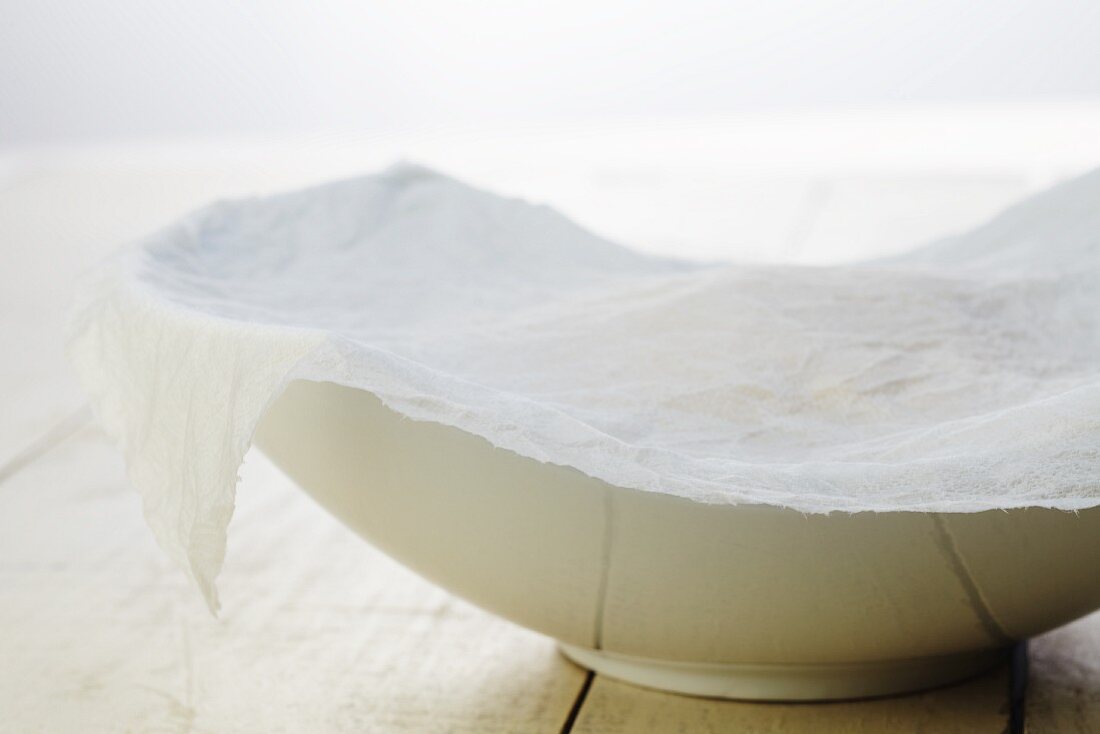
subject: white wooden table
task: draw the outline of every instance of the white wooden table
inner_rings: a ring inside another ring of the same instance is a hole
[[[700,255],[758,255],[810,261],[914,244],[928,237],[971,225],[1028,190],[1100,161],[1100,143],[1082,138],[1071,159],[1056,155],[971,161],[958,168],[892,160],[846,169],[830,161],[769,167],[752,157],[763,132],[738,129],[749,141],[724,148],[752,165],[734,166],[672,145],[677,164],[652,153],[640,167],[601,143],[543,152],[542,159],[517,167],[514,155],[524,142],[494,143],[498,156],[441,140],[316,143],[292,155],[256,150],[171,149],[53,153],[0,159],[0,607],[0,732],[885,732],[1003,732],[1023,709],[1028,732],[1100,732],[1100,615],[1084,619],[1031,642],[1026,698],[1009,696],[1026,678],[1007,666],[958,686],[895,699],[820,705],[751,704],[692,699],[643,690],[587,673],[559,657],[551,641],[493,617],[433,587],[351,535],[256,454],[246,462],[222,585],[224,610],[215,620],[155,546],[124,478],[120,458],[92,422],[62,357],[63,309],[76,272],[122,243],[216,196],[269,191],[376,165],[402,149],[502,190],[549,200],[596,229],[649,246]],[[660,133],[679,143],[712,133],[681,127]],[[916,151],[944,144],[943,130],[930,130]]]

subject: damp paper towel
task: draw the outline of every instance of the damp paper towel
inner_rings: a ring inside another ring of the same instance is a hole
[[[805,511],[972,511],[1029,506],[1077,509],[1100,505],[1100,171],[1019,203],[977,230],[889,259],[835,267],[703,264],[656,258],[625,249],[584,230],[551,209],[481,191],[423,168],[401,164],[382,173],[268,198],[216,203],[121,253],[88,278],[77,298],[69,334],[69,351],[101,421],[124,450],[130,478],[143,497],[146,517],[163,547],[189,571],[213,605],[240,464],[264,410],[292,379],[330,381],[370,391],[401,415],[457,427],[528,458],[567,465],[615,485],[718,504],[758,503]]]

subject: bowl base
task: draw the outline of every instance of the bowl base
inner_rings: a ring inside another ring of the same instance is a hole
[[[905,660],[831,664],[721,664],[658,660],[618,654],[560,643],[563,654],[581,666],[606,676],[653,689],[705,697],[761,701],[820,701],[867,698],[911,692],[961,681],[991,668],[1006,659],[1006,650],[998,649]]]

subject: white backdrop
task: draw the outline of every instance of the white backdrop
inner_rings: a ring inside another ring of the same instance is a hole
[[[912,3],[874,0],[675,2],[552,2],[288,0],[269,2],[102,0],[0,0],[0,145],[276,133],[349,132],[674,115],[687,116],[746,109],[875,105],[896,102],[1043,102],[1100,98],[1100,4],[1092,0],[927,0]]]

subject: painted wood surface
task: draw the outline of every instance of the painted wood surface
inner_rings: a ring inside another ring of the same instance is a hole
[[[574,734],[617,734],[624,732],[715,734],[730,732],[749,734],[880,734],[915,734],[927,732],[950,734],[1002,734],[1006,726],[1005,698],[1008,688],[1006,668],[1002,668],[960,685],[915,695],[869,701],[819,704],[786,704],[748,703],[693,699],[639,688],[599,677],[594,681],[573,730]]]
[[[1030,644],[1030,670],[1027,694],[1027,731],[1033,734],[1081,734],[1089,732],[1100,732],[1100,612],[1036,638]]]
[[[504,622],[451,597],[375,551],[338,524],[261,458],[252,457],[243,474],[229,563],[223,579],[226,590],[222,618],[214,619],[152,541],[114,450],[95,428],[84,428],[0,485],[0,731],[93,732],[558,732],[584,679],[584,672],[561,657],[550,640]]]

